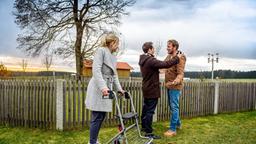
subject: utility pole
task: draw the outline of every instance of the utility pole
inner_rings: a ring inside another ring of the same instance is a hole
[[[218,63],[219,59],[219,53],[214,54],[216,55],[209,53],[208,54],[208,63],[211,63],[212,65],[212,71],[211,78],[213,81],[214,77],[214,62]]]

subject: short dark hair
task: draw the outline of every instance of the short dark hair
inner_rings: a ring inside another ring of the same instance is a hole
[[[148,50],[153,48],[153,42],[145,42],[142,47],[143,52],[146,53],[148,52]]]
[[[179,47],[179,44],[177,40],[172,39],[167,41],[169,42],[167,43],[172,43],[172,45],[174,48],[175,46],[177,51]]]

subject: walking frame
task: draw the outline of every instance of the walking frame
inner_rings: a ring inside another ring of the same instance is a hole
[[[126,92],[125,91],[124,96],[121,96],[121,98],[124,97],[126,101],[127,100],[130,100],[131,106],[131,112],[123,114],[122,114],[119,101],[120,96],[116,96],[118,95],[113,91],[109,91],[109,98],[111,99],[115,99],[115,105],[117,109],[118,114],[117,115],[120,121],[119,129],[119,133],[117,134],[108,141],[107,144],[148,144],[152,144],[153,138],[145,137],[141,135],[140,126],[139,128],[139,123],[138,118],[139,120],[138,113],[136,113],[135,108],[133,103],[133,99],[130,93]],[[136,122],[126,127],[124,123],[125,123],[126,120],[128,120],[132,119]]]

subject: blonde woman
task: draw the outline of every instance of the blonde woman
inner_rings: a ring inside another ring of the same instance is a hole
[[[112,34],[107,34],[103,37],[101,47],[98,48],[94,56],[92,70],[92,77],[88,85],[86,98],[85,103],[87,109],[91,110],[90,135],[90,144],[98,144],[97,140],[100,128],[103,121],[107,112],[111,112],[112,110],[112,100],[110,99],[103,99],[102,96],[106,96],[110,93],[107,92],[112,89],[113,84],[115,85],[118,91],[125,92],[122,88],[118,79],[116,68],[116,57],[113,53],[117,51],[119,43],[119,39],[116,35],[111,33]]]

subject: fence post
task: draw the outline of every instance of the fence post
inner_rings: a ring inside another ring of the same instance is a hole
[[[214,102],[214,114],[218,114],[218,110],[219,100],[219,82],[217,81],[215,81],[215,89]]]
[[[157,118],[158,112],[156,111],[158,111],[156,106],[155,113],[153,116],[153,122],[157,122]]]
[[[253,95],[254,99],[255,109],[256,111],[256,85],[255,87],[256,83],[253,83],[253,93],[254,97]]]
[[[64,80],[63,79],[59,79],[55,81],[57,82],[56,94],[56,128],[57,130],[61,130],[62,131],[64,126],[63,125],[64,118],[63,115],[63,84]]]

